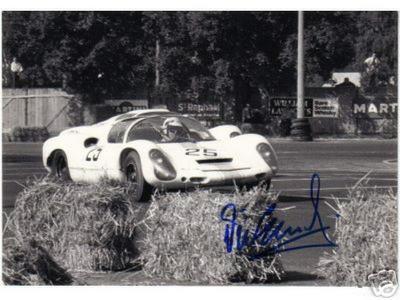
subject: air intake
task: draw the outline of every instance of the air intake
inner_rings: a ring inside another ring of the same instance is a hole
[[[223,163],[228,163],[232,162],[232,159],[230,158],[221,158],[219,159],[207,159],[197,160],[197,163],[202,164],[206,164]]]

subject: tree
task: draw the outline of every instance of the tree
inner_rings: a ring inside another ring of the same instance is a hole
[[[72,93],[79,93],[87,101],[98,101],[110,97],[118,97],[146,92],[156,102],[171,103],[181,101],[214,101],[235,104],[237,116],[245,103],[271,95],[290,94],[295,91],[297,28],[297,13],[290,12],[3,12],[3,86],[8,86],[7,75],[12,57],[17,57],[24,67],[23,77],[27,86],[63,86]],[[386,83],[390,77],[396,75],[397,55],[397,12],[306,12],[305,19],[306,84],[319,86],[330,77],[332,71],[349,68],[363,70],[363,61],[373,51],[378,52],[381,63],[377,78]],[[158,63],[161,76],[159,85],[155,88],[156,42],[160,45],[160,54]]]
[[[160,40],[161,50],[160,60],[161,70],[161,89],[167,94],[175,95],[180,100],[192,98],[220,101],[233,97],[236,101],[238,114],[243,104],[251,100],[253,94],[258,94],[260,87],[272,93],[286,87],[290,80],[286,79],[293,77],[293,71],[282,68],[279,56],[288,34],[293,32],[295,28],[294,13],[242,12],[180,12],[178,13],[145,13],[144,30],[154,46],[156,40]]]
[[[355,65],[357,69],[362,70],[362,88],[366,91],[376,90],[376,87],[380,85],[383,86],[388,85],[392,76],[397,84],[397,47],[398,43],[397,24],[398,17],[396,12],[361,12],[357,14],[358,20],[357,25],[358,33],[355,40],[354,47],[355,45],[356,60]],[[379,64],[375,71],[367,74],[364,62],[366,58],[371,56],[374,52],[379,60]]]
[[[304,43],[305,49],[305,80],[307,86],[321,86],[323,82],[330,78],[332,70],[344,68],[354,63],[355,59],[354,40],[357,30],[355,23],[355,16],[349,12],[307,12],[305,15],[305,39]],[[294,34],[287,40],[285,49],[282,55],[285,65],[296,66],[296,55],[292,54],[297,52],[297,34]]]
[[[305,17],[305,62],[306,86],[321,86],[323,82],[330,78],[333,70],[349,69],[361,72],[365,69],[364,60],[374,52],[378,54],[381,64],[378,77],[387,82],[389,77],[396,75],[397,57],[397,12],[306,12]],[[285,65],[293,67],[296,65],[296,56],[292,53],[296,53],[297,37],[295,33],[287,40],[285,48],[281,55]]]
[[[6,57],[17,56],[25,68],[24,72],[28,86],[59,86],[63,83],[69,91],[80,94],[92,101],[112,95],[116,96],[126,89],[132,89],[142,86],[145,76],[140,64],[143,50],[140,42],[143,38],[141,27],[141,13],[129,12],[123,13],[113,12],[14,12],[3,15],[3,21],[8,32],[8,36],[4,38],[3,45]]]

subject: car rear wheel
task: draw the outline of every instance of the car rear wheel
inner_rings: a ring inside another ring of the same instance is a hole
[[[132,151],[127,154],[123,160],[122,165],[122,169],[124,173],[126,182],[132,183],[132,184],[136,185],[135,190],[135,200],[140,201],[145,201],[149,200],[151,196],[152,190],[151,186],[146,182],[144,178],[141,164],[139,155],[136,152]]]
[[[64,152],[60,150],[55,153],[52,161],[51,168],[51,175],[63,181],[70,181],[71,179],[68,165],[68,161],[66,156]]]

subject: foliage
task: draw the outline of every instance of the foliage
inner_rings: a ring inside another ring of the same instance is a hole
[[[80,96],[78,95],[75,96],[69,100],[67,110],[67,114],[69,126],[73,127],[78,126],[84,125],[84,104]]]
[[[387,269],[397,270],[397,198],[393,191],[372,190],[365,190],[362,186],[350,191],[349,198],[351,201],[340,202],[336,200],[337,212],[339,216],[336,221],[335,238],[339,247],[331,253],[325,253],[320,260],[318,268],[318,273],[329,281],[334,286],[342,285],[359,286],[365,286],[370,284],[367,280],[368,275]],[[367,182],[364,182],[365,186],[369,186]]]
[[[343,70],[363,72],[365,69],[364,60],[375,52],[382,63],[378,76],[388,83],[389,76],[396,75],[397,55],[397,12],[306,12],[304,17],[305,21],[305,64],[306,82],[308,86],[319,86],[331,76],[331,72]],[[294,55],[297,51],[297,32],[293,34],[287,41],[282,55],[285,65],[295,66],[298,57]]]
[[[46,127],[21,127],[17,126],[19,127],[14,127],[11,132],[11,137],[12,141],[17,142],[23,142],[27,141],[32,142],[43,141],[47,140],[50,136],[50,135]]]
[[[392,76],[397,80],[397,47],[398,43],[397,24],[398,17],[396,12],[360,12],[358,16],[357,29],[360,33],[355,40],[356,57],[360,58],[356,62],[356,66],[359,70],[363,70],[362,86],[365,91],[369,92],[379,86],[388,85]],[[373,74],[368,74],[365,70],[364,60],[372,55],[375,52],[380,63],[376,70]]]
[[[24,70],[21,75],[28,86],[64,86],[69,92],[82,94],[82,101],[98,102],[109,97],[120,97],[124,95],[140,94],[153,97],[154,104],[187,100],[196,102],[211,101],[233,103],[236,118],[245,103],[252,102],[253,106],[261,105],[256,99],[293,91],[295,87],[297,52],[297,12],[3,12],[3,86],[10,86],[9,67],[14,56],[22,63]],[[306,80],[308,85],[319,85],[328,79],[333,70],[364,70],[364,61],[374,50],[382,63],[376,78],[386,85],[391,76],[396,75],[397,55],[397,12],[305,12],[305,22]],[[160,83],[155,87],[156,42],[160,45],[159,65]],[[362,81],[364,86],[372,81],[367,79]]]
[[[105,97],[118,94],[122,90],[139,86],[143,83],[142,72],[137,70],[143,67],[139,64],[142,56],[142,46],[138,41],[143,40],[141,28],[141,13],[131,12],[5,12],[3,16],[3,26],[5,35],[3,41],[5,56],[9,59],[14,56],[18,58],[24,67],[23,75],[29,86],[59,86],[64,85],[69,92],[82,94],[86,100],[99,101],[98,97]]]

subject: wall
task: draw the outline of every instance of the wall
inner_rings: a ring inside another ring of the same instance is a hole
[[[68,127],[68,119],[67,115],[68,103],[72,97],[60,89],[52,88],[33,88],[31,89],[3,89],[2,96],[2,103],[3,131],[7,131],[17,126],[45,126],[50,133],[58,132]]]
[[[379,108],[382,103],[391,110],[391,105],[397,103],[397,94],[395,88],[383,88],[372,95],[363,95],[357,87],[352,84],[343,83],[334,87],[305,88],[305,97],[311,99],[327,99],[334,98],[338,99],[338,117],[332,118],[311,117],[311,113],[309,119],[314,137],[323,136],[343,136],[366,135],[375,135],[389,137],[395,137],[397,134],[397,105],[394,113],[379,113]],[[287,118],[296,118],[296,107],[292,107],[290,111],[284,117],[271,115],[267,118],[268,124],[269,134],[274,135],[280,135],[279,125],[282,119]],[[377,107],[378,113],[372,113],[354,114],[354,108],[355,103],[366,105],[367,108],[370,103]],[[295,98],[294,94],[287,97]]]

